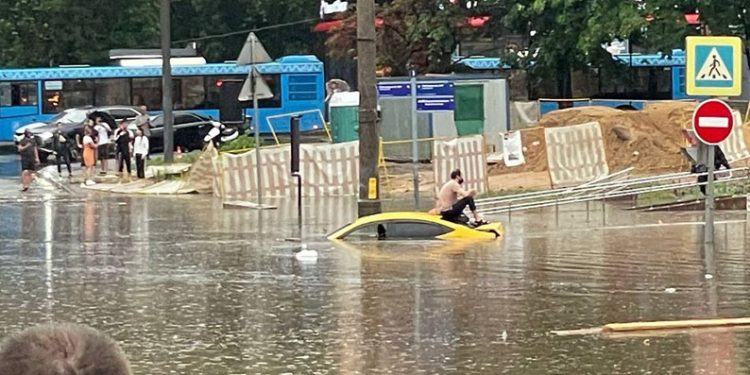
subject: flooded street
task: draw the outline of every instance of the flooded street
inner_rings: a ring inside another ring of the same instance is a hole
[[[136,374],[413,374],[417,373],[504,374],[736,374],[749,372],[748,332],[740,330],[686,332],[661,336],[554,335],[551,331],[597,327],[614,322],[750,316],[750,296],[745,213],[720,213],[715,252],[703,251],[701,244],[700,213],[632,213],[593,203],[588,214],[585,206],[562,207],[557,215],[554,209],[493,218],[507,223],[507,239],[481,244],[438,242],[395,242],[331,244],[322,236],[353,219],[356,201],[349,199],[308,201],[304,235],[310,247],[319,251],[318,262],[300,262],[293,257],[294,244],[283,239],[296,236],[296,210],[282,201],[279,210],[259,211],[221,208],[219,200],[206,196],[166,197],[135,197],[101,194],[69,195],[38,189],[22,197],[10,161],[0,178],[0,312],[0,339],[17,330],[45,322],[79,322],[106,331],[123,345]]]

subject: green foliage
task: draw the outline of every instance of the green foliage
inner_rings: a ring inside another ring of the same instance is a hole
[[[220,148],[220,152],[226,152],[251,149],[255,147],[255,143],[254,138],[248,135],[242,135],[237,138],[227,143],[223,144]]]
[[[282,2],[269,0],[182,0],[173,2],[173,40],[177,41],[186,39],[233,32],[240,30],[260,28],[308,19],[314,19],[308,23],[259,31],[256,33],[272,58],[293,54],[312,54],[318,44],[316,35],[311,30],[318,13],[319,2],[304,0],[286,0]],[[211,61],[236,60],[247,36],[246,32],[235,35],[198,41],[199,47],[204,56]]]
[[[18,1],[4,1],[0,8],[0,47],[0,65],[19,66],[38,66],[87,63],[96,64],[108,62],[107,51],[112,48],[130,48],[152,46],[158,41],[158,7],[156,2],[149,0],[115,0],[105,1],[69,0],[20,0]]]
[[[159,2],[152,0],[1,0],[0,7],[0,66],[48,66],[64,64],[104,64],[108,62],[108,50],[119,48],[159,48]],[[274,25],[317,17],[318,2],[304,0],[284,0],[282,11],[280,2],[268,0],[172,0],[172,37],[175,47],[184,47],[188,39]],[[289,54],[311,53],[316,49],[317,35],[311,32],[311,23],[257,32],[259,36],[273,58]],[[198,48],[209,61],[235,60],[247,35],[242,33],[236,35],[199,41]]]
[[[439,73],[448,71],[451,66],[450,57],[458,42],[457,27],[464,15],[458,7],[450,5],[447,1],[421,0],[394,0],[393,2],[378,9],[378,16],[384,20],[383,26],[377,30],[378,65],[391,67],[393,75],[406,75],[411,64],[420,73],[430,72]],[[326,42],[330,55],[337,57],[353,57],[356,53],[356,15],[352,15],[343,22],[342,27],[335,29],[330,33]]]

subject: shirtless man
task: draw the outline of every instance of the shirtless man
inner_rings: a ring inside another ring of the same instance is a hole
[[[454,222],[458,221],[466,207],[468,206],[474,217],[475,221],[474,225],[478,226],[488,223],[482,220],[477,212],[474,200],[476,194],[476,190],[464,190],[461,185],[463,184],[464,180],[459,169],[456,169],[450,174],[451,180],[444,184],[440,190],[438,196],[438,200],[436,209],[440,214],[443,220]]]

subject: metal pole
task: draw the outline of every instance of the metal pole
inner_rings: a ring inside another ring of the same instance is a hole
[[[379,132],[377,120],[376,71],[375,61],[376,57],[376,37],[374,7],[374,0],[357,0],[357,52],[358,90],[360,94],[359,123],[359,190],[358,213],[360,217],[381,212],[381,204],[379,190],[378,151],[379,147]]]
[[[258,75],[255,66],[255,56],[254,54],[256,39],[251,37],[250,49],[251,61],[251,85],[253,100],[253,112],[252,121],[254,124],[254,136],[256,159],[256,169],[257,203],[260,208],[262,205],[262,182],[261,171],[260,132],[259,127],[260,127],[258,106],[257,89],[257,77]]]
[[[416,71],[412,69],[410,70],[411,100],[411,121],[412,143],[412,157],[413,177],[414,189],[415,209],[419,211],[420,203],[420,196],[419,187],[420,183],[419,179],[418,162],[418,124],[417,101],[417,88]]]
[[[173,102],[172,97],[171,58],[171,23],[170,0],[160,0],[160,25],[162,58],[162,103],[164,130],[163,138],[164,152],[164,161],[171,162],[174,160],[173,123],[173,115],[172,110]]]
[[[708,155],[707,162],[708,178],[706,187],[705,208],[704,242],[707,244],[714,244],[714,191],[713,187],[714,181],[714,172],[715,168],[714,164],[715,156],[715,146],[709,144],[708,149]]]
[[[298,217],[298,227],[299,233],[300,241],[301,243],[303,238],[302,229],[303,217],[302,194],[302,178],[299,173],[295,173],[297,180],[297,195]]]

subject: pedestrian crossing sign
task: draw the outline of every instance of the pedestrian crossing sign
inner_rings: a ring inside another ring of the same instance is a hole
[[[686,89],[688,95],[705,96],[737,96],[741,94],[742,82],[741,76],[742,68],[742,40],[738,37],[720,37],[698,36],[686,38],[686,53],[687,57],[686,70]]]

